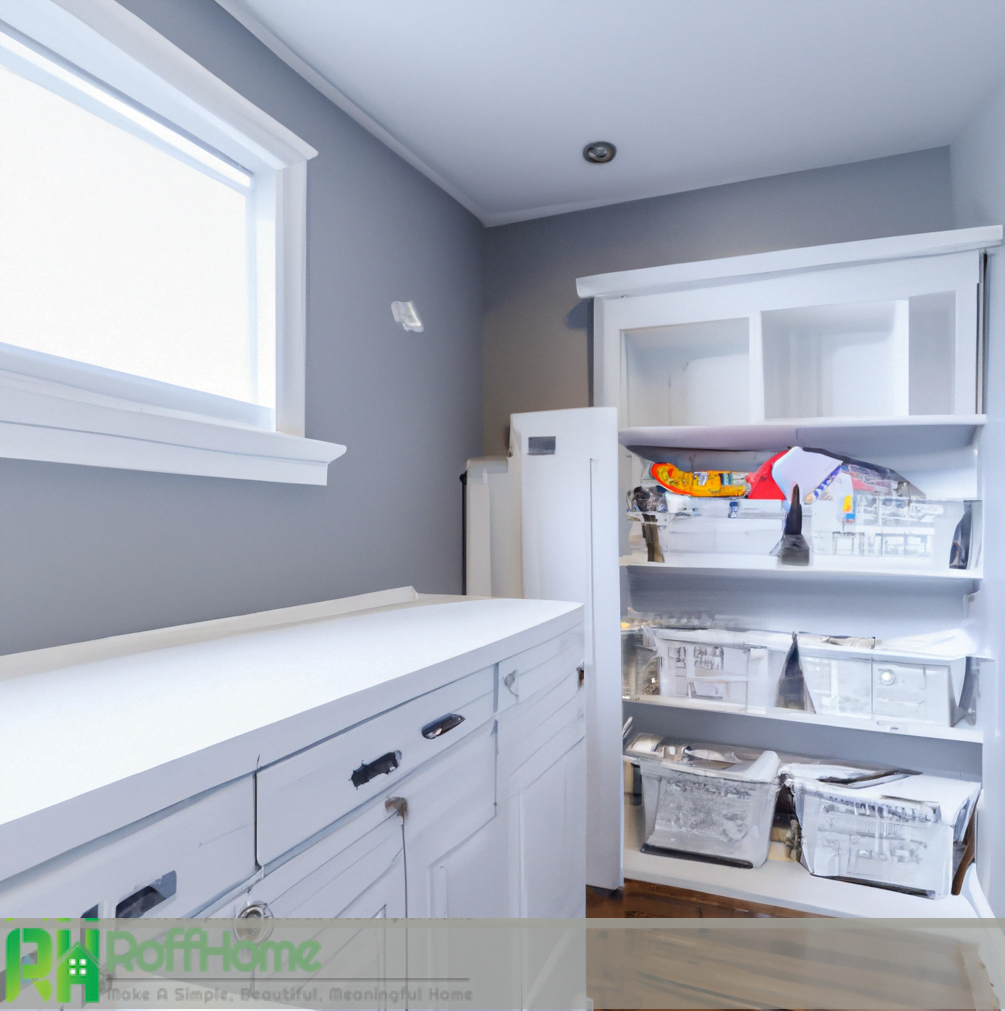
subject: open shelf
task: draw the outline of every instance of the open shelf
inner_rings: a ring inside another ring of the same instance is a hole
[[[950,727],[933,724],[903,721],[887,718],[818,714],[782,709],[751,710],[739,706],[683,697],[661,696],[642,696],[623,699],[630,702],[676,708],[707,711],[730,717],[779,720],[819,726],[843,728],[892,735],[898,735],[983,744],[983,733],[979,728],[963,725]]]
[[[723,426],[661,426],[626,428],[620,431],[619,440],[622,445],[645,456],[645,448],[776,452],[796,445],[831,451],[838,454],[867,459],[877,456],[916,454],[928,454],[971,446],[987,420],[985,415],[917,415],[890,419],[814,418],[798,421],[773,421],[751,424]]]
[[[861,581],[891,580],[942,585],[957,584],[975,589],[983,576],[982,569],[930,569],[901,567],[874,563],[862,564],[859,559],[831,556],[815,556],[808,566],[781,565],[775,556],[767,555],[709,554],[681,552],[662,562],[649,562],[641,555],[622,556],[620,566],[652,570],[674,570],[683,573],[730,576],[748,578],[774,578],[811,580],[815,579]]]
[[[949,918],[970,919],[979,915],[965,895],[933,899],[855,883],[812,876],[802,865],[792,861],[768,860],[758,869],[739,868],[709,862],[642,853],[643,809],[626,798],[624,829],[624,878],[682,888],[830,916],[935,919]]]

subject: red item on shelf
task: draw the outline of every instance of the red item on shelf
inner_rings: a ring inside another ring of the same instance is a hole
[[[773,478],[772,473],[772,465],[788,451],[783,450],[772,457],[764,463],[752,474],[747,477],[749,488],[747,498],[752,499],[773,500],[784,500],[785,496]]]

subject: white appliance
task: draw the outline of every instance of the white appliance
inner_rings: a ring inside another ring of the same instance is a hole
[[[469,460],[467,475],[467,593],[474,595],[518,595],[530,598],[574,601],[585,605],[585,647],[587,814],[586,850],[587,884],[612,890],[621,886],[623,769],[621,764],[620,611],[618,588],[617,412],[612,408],[586,408],[512,415],[509,459]]]

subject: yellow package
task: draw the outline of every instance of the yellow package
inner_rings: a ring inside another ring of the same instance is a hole
[[[698,497],[719,497],[738,498],[747,495],[746,474],[728,471],[707,471],[689,472],[683,471],[668,463],[653,463],[650,468],[650,475],[663,487],[676,494]]]

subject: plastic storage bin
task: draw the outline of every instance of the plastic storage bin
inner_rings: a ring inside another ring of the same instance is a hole
[[[685,496],[666,495],[667,511],[652,514],[658,530],[659,542],[664,555],[686,552],[712,554],[769,555],[781,536],[785,516],[782,502],[767,500],[692,498]],[[632,510],[626,514],[633,521],[629,544],[630,550],[641,554],[646,552],[642,531],[643,513]]]
[[[862,770],[816,765],[783,765],[782,778],[792,793],[801,832],[803,864],[813,875],[851,880],[938,898],[949,895],[954,871],[954,848],[961,843],[980,791],[980,782],[921,774],[896,774],[873,780],[861,779]],[[850,782],[821,782],[825,778]]]
[[[751,705],[764,704],[759,694],[767,683],[768,651],[762,646],[751,644],[747,633],[708,629],[677,629],[651,628],[642,640],[652,648],[659,662],[655,675],[659,691],[649,693],[663,696],[698,700],[727,707],[744,709]],[[648,676],[650,688],[654,674],[650,672]]]
[[[946,569],[949,565],[954,532],[967,507],[963,501],[936,501],[856,492],[844,502],[818,501],[812,505],[811,549],[815,554],[878,559],[911,568]]]
[[[972,723],[977,667],[962,651],[962,641],[928,647],[924,642],[902,643],[801,634],[797,636],[800,663],[810,707],[808,713],[951,726],[967,717]],[[623,694],[630,698],[659,697],[681,700],[683,704],[765,712],[776,705],[778,680],[792,640],[791,633],[713,629],[675,629],[635,621],[623,627]]]
[[[858,491],[845,496],[827,496],[802,506],[802,531],[814,555],[847,558],[849,569],[876,563],[908,571],[948,569],[957,527],[967,511],[980,510],[979,502],[939,501]],[[649,557],[643,525],[654,524],[663,558],[679,554],[744,555],[770,556],[781,537],[788,505],[784,501],[759,499],[695,497],[665,493],[659,487],[643,482],[642,488],[650,494],[651,512],[630,503],[627,514],[630,524],[628,544],[630,555]],[[969,568],[979,564],[980,543],[967,535],[966,555]],[[971,525],[971,530],[979,530],[979,523]]]
[[[640,766],[645,820],[645,842],[642,851],[673,855],[687,855],[749,868],[759,867],[768,858],[771,827],[779,785],[777,775],[779,760],[776,753],[698,744],[686,744],[639,733],[626,748],[626,759]]]

